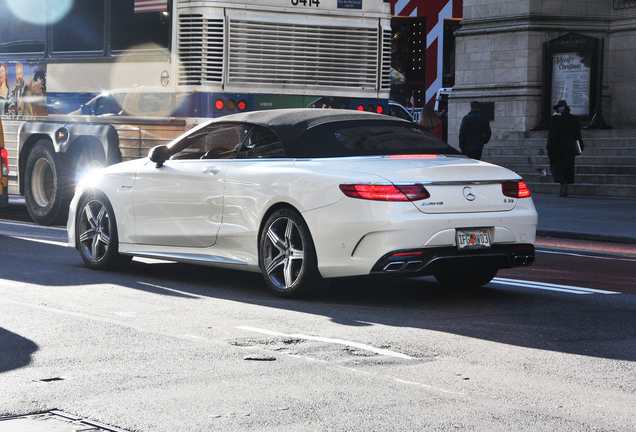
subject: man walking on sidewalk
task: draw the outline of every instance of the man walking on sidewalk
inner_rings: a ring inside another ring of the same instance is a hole
[[[491,135],[491,130],[489,120],[485,117],[481,115],[481,105],[477,100],[470,103],[471,109],[469,113],[462,120],[459,133],[459,144],[462,154],[474,159],[480,160],[481,158],[484,145],[489,142]]]

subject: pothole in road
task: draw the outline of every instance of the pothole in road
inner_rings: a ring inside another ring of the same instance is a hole
[[[344,341],[334,340],[313,340],[291,336],[279,336],[271,338],[241,338],[229,340],[228,343],[233,346],[250,350],[256,349],[257,352],[252,352],[242,359],[247,360],[273,361],[278,359],[280,355],[303,357],[321,361],[332,362],[347,366],[371,366],[403,364],[405,362],[420,362],[426,360],[406,356],[399,353],[391,352],[389,347],[376,348],[368,345],[356,346],[361,344],[348,345]],[[264,351],[258,352],[259,348]]]
[[[271,339],[253,338],[248,338],[236,339],[229,341],[230,345],[246,348],[251,347],[265,346],[269,347],[280,348],[284,347],[293,346],[307,341],[298,338],[280,337],[276,337]]]
[[[4,417],[0,417],[0,432],[100,432],[104,431],[115,432],[129,432],[122,429],[86,420],[76,416],[58,411],[50,411],[50,412]]]

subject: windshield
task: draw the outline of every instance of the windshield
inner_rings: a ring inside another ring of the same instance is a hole
[[[460,153],[416,124],[391,122],[348,121],[321,125],[309,129],[299,136],[287,151],[288,157],[303,158],[313,158],[409,154],[439,154],[456,155]]]

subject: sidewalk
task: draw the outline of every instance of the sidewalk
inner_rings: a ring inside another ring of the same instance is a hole
[[[626,198],[571,196],[563,199],[556,194],[536,194],[532,195],[539,217],[537,236],[546,237],[612,242],[636,244],[636,199]]]

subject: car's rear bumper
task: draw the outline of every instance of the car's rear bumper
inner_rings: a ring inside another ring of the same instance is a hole
[[[305,215],[312,234],[318,258],[318,266],[322,276],[327,278],[363,275],[383,271],[378,269],[378,263],[384,263],[383,259],[397,251],[413,250],[424,251],[421,258],[423,265],[410,264],[405,268],[409,271],[433,273],[436,269],[474,262],[476,266],[504,268],[517,265],[514,248],[534,244],[538,219],[536,211],[530,199],[520,200],[515,210],[490,212],[435,214],[422,214],[409,203],[402,205],[395,203],[367,203],[363,206],[355,206],[357,200],[344,200],[333,206],[329,212],[318,212]],[[460,252],[457,246],[457,229],[482,229],[488,232],[492,248],[483,251],[473,250]]]
[[[463,271],[472,271],[518,267],[531,265],[535,259],[535,246],[531,244],[516,243],[518,244],[495,244],[491,248],[464,250],[460,250],[456,247],[441,247],[410,250],[397,250],[384,255],[373,267],[371,271],[372,274],[401,274],[414,276],[431,275],[438,273],[449,273]]]

